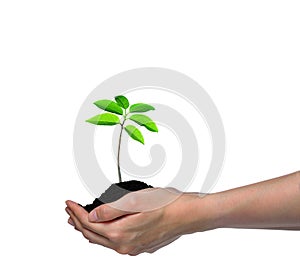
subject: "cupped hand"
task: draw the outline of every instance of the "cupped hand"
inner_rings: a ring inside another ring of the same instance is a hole
[[[112,203],[101,205],[88,214],[84,209],[77,204],[71,201],[66,202],[67,206],[66,210],[70,217],[68,222],[75,227],[76,230],[80,231],[89,242],[98,244],[112,249],[122,254],[136,255],[145,252],[152,253],[164,246],[172,242],[184,234],[192,232],[199,228],[196,222],[200,197],[196,194],[182,193],[173,189],[156,188],[130,193],[118,200]],[[202,220],[201,230],[209,229],[208,224],[206,220]]]

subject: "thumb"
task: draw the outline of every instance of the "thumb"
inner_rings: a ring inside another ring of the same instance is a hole
[[[105,222],[110,221],[125,215],[131,214],[134,212],[129,212],[124,210],[115,208],[113,207],[109,204],[104,204],[100,206],[91,211],[88,216],[88,220],[91,222]]]
[[[161,208],[169,204],[178,198],[182,193],[172,188],[161,189],[159,188],[155,188],[153,189],[146,189],[135,192],[132,192],[127,194],[118,200],[98,207],[93,210],[89,215],[89,221],[94,222],[101,222],[110,221],[122,216],[127,215],[134,214],[142,212],[147,212],[152,211],[156,209]]]
[[[88,218],[90,222],[103,222],[110,221],[125,215],[133,214],[138,212],[140,212],[135,209],[136,208],[138,203],[143,203],[143,201],[139,198],[142,198],[140,193],[136,192],[132,192],[125,195],[118,200],[110,203],[104,204],[96,208],[89,213]],[[149,189],[145,189],[144,191],[151,190]]]

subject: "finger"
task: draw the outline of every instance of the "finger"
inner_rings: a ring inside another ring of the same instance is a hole
[[[85,238],[91,243],[98,244],[108,248],[113,248],[113,244],[106,238],[98,234],[93,232],[88,229],[84,228],[80,222],[72,212],[72,211],[67,208],[66,209],[69,214],[71,219],[74,223],[76,230],[80,231],[84,237]]]
[[[81,223],[85,223],[86,221],[87,213],[84,209],[74,202],[72,201],[68,201],[66,202],[67,206],[66,211],[70,213],[70,212],[77,217],[77,218]]]
[[[66,202],[67,206],[68,210],[69,209],[76,219],[75,223],[74,219],[71,215],[71,218],[74,222],[76,226],[76,223],[77,221],[83,227],[104,237],[108,237],[106,236],[108,235],[110,230],[109,226],[100,224],[93,223],[88,221],[88,215],[87,211],[73,201],[68,201]]]
[[[129,212],[115,208],[109,205],[109,204],[105,204],[96,208],[92,211],[90,212],[88,216],[88,220],[91,222],[99,222],[97,223],[103,222],[107,222],[116,219],[125,215],[131,214],[133,213]]]
[[[75,225],[72,219],[70,218],[69,217],[68,222],[70,225],[75,226]]]
[[[106,238],[91,231],[87,229],[83,228],[82,233],[85,238],[91,243],[101,245],[108,248],[114,249],[114,246],[112,242]]]
[[[69,208],[68,207],[65,209],[68,214],[69,214],[70,218],[71,221],[73,222],[75,230],[79,231],[83,228],[80,222],[75,216]]]

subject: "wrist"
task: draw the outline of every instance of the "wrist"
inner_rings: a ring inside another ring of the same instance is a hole
[[[227,195],[222,192],[207,194],[205,195],[197,194],[197,200],[195,203],[195,209],[197,213],[195,218],[196,220],[195,226],[197,227],[197,231],[204,231],[216,229],[220,228],[224,228],[228,225],[227,219],[230,212],[230,200]]]
[[[177,227],[177,231],[178,235],[182,235],[187,234],[211,230],[221,227],[221,218],[222,216],[221,209],[218,198],[219,198],[218,194],[208,194],[204,196],[197,193],[184,193],[176,202],[178,201],[178,203],[174,205],[174,210],[171,206],[169,210],[174,221],[181,223]]]
[[[200,231],[203,231],[216,229],[224,227],[224,223],[225,207],[224,203],[221,201],[222,197],[223,196],[218,193],[211,193],[213,194],[199,195],[198,196],[198,203],[197,203],[199,211],[199,215],[198,217],[199,219],[204,218],[207,225],[203,226],[200,225]],[[204,230],[201,230],[202,227],[204,227]]]

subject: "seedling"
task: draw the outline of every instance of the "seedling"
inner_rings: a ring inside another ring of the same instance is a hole
[[[158,132],[157,126],[153,120],[147,116],[140,113],[144,113],[155,109],[154,107],[148,104],[143,103],[139,103],[130,105],[128,100],[124,95],[120,95],[115,97],[115,101],[109,100],[99,100],[94,103],[97,107],[110,113],[103,113],[95,116],[85,121],[96,125],[107,125],[109,126],[120,125],[120,131],[118,145],[117,162],[119,183],[123,181],[122,180],[120,165],[120,153],[123,130],[125,130],[131,138],[143,144],[144,144],[144,138],[140,130],[133,125],[124,125],[129,120],[139,125],[144,127],[148,130],[152,132]]]

